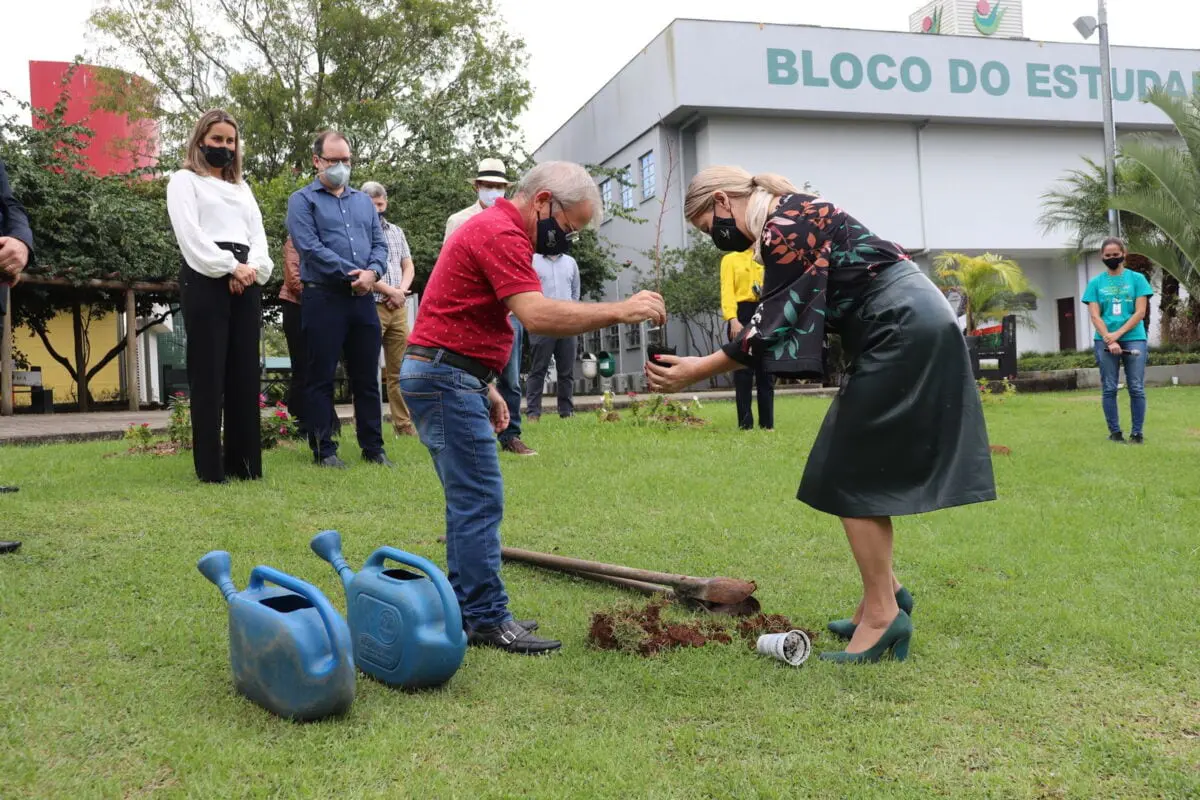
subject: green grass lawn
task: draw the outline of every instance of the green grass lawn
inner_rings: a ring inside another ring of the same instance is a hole
[[[197,484],[189,457],[104,457],[124,450],[118,442],[0,449],[0,479],[21,484],[20,494],[0,496],[0,538],[23,538],[23,550],[0,560],[0,797],[475,797],[1194,797],[1200,793],[1200,389],[1151,389],[1147,446],[1109,444],[1096,394],[1021,396],[987,409],[992,441],[1013,451],[995,459],[1000,501],[897,521],[897,573],[916,596],[914,652],[906,662],[843,668],[812,660],[797,670],[757,657],[740,642],[643,658],[590,649],[585,640],[590,613],[623,599],[623,592],[518,565],[504,567],[515,613],[540,619],[543,632],[565,640],[561,654],[536,660],[473,649],[447,688],[416,694],[396,692],[359,675],[355,705],[344,719],[301,725],[279,720],[234,694],[229,669],[225,603],[194,565],[211,548],[230,550],[239,589],[253,566],[264,562],[318,585],[341,610],[345,599],[332,569],[309,552],[307,541],[320,529],[340,529],[347,558],[356,569],[372,549],[386,543],[444,562],[442,497],[428,455],[415,439],[389,442],[394,474],[360,464],[352,438],[342,444],[351,470],[318,472],[299,449],[272,451],[264,482],[217,487]],[[707,429],[663,431],[600,423],[592,415],[530,426],[525,439],[542,454],[530,459],[504,458],[507,545],[643,567],[755,579],[764,609],[815,630],[854,609],[859,582],[838,522],[793,500],[806,455],[829,401],[797,397],[778,402],[777,432],[736,432],[732,404],[707,405]],[[816,651],[839,646],[821,636]]]

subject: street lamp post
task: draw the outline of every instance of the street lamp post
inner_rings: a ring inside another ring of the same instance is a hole
[[[1103,109],[1105,160],[1107,190],[1110,198],[1115,195],[1115,154],[1116,148],[1113,106],[1111,58],[1106,0],[1098,0],[1098,10],[1096,18],[1088,16],[1078,18],[1073,25],[1084,39],[1089,39],[1095,31],[1099,31],[1102,103]],[[1107,213],[1111,237],[1120,235],[1119,217],[1116,209],[1109,208]]]

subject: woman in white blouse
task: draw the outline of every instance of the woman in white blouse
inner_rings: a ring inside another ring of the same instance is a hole
[[[227,476],[245,479],[262,478],[259,405],[259,348],[261,321],[261,290],[272,270],[260,209],[249,186],[242,179],[242,155],[238,124],[223,110],[211,110],[200,118],[188,143],[185,165],[171,176],[167,191],[168,211],[183,261],[179,279],[187,341],[187,370],[190,389],[194,463],[197,476],[204,482],[227,483]],[[221,441],[222,411],[224,415],[224,454]]]

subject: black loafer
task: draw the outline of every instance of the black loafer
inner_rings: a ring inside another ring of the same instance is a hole
[[[532,632],[538,630],[539,624],[537,620],[529,619],[527,620],[514,620],[516,624],[523,628],[527,631]],[[464,620],[463,625],[464,631],[470,631],[469,627]]]
[[[536,636],[521,626],[514,620],[508,620],[499,625],[484,627],[472,630],[468,637],[468,644],[475,646],[492,646],[510,653],[522,655],[541,655],[561,649],[561,641],[546,639]]]
[[[16,551],[21,547],[21,542],[17,541],[0,541],[0,554],[11,553]]]
[[[395,464],[389,460],[385,453],[380,453],[368,456],[364,455],[362,459],[366,462],[389,468],[394,468]]]
[[[5,493],[14,493],[19,491],[19,487],[13,486],[0,486],[0,494]]]

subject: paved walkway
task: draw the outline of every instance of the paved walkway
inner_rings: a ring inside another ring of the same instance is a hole
[[[97,440],[122,438],[129,425],[147,423],[155,433],[165,433],[170,412],[163,410],[145,410],[137,412],[114,412],[39,414],[20,414],[9,417],[0,417],[0,443],[5,445]],[[734,400],[733,390],[722,390],[676,394],[671,397],[686,401],[698,396],[702,403]],[[776,396],[832,396],[834,389],[814,387],[777,388]],[[575,406],[578,412],[592,411],[601,405],[601,395],[582,395],[575,398]],[[353,410],[351,405],[339,405],[336,410],[344,423],[352,421]],[[613,400],[616,408],[629,405],[630,397],[619,395]],[[388,407],[383,405],[384,420],[389,420]],[[637,397],[644,400],[653,396],[644,394]]]

